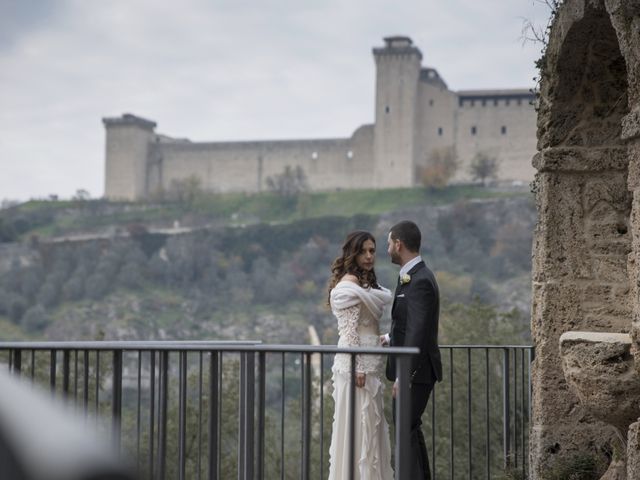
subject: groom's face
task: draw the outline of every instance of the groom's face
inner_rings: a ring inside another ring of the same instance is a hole
[[[388,235],[388,253],[391,259],[392,263],[396,264],[401,265],[401,260],[399,252],[399,245],[400,241],[396,239],[395,241],[392,237],[390,232]]]

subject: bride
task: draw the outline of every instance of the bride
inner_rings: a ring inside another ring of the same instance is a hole
[[[376,249],[375,238],[369,232],[355,231],[348,235],[342,248],[342,255],[335,259],[331,268],[332,276],[329,282],[329,303],[338,323],[338,347],[380,347],[379,332],[379,321],[384,308],[391,300],[390,291],[377,283],[374,267]],[[355,438],[354,478],[362,480],[388,480],[393,478],[390,460],[389,430],[383,408],[382,357],[375,355],[356,355]],[[341,480],[349,478],[349,430],[351,423],[350,403],[351,357],[347,354],[336,354],[332,370],[334,389],[333,396],[335,407],[331,442],[329,480]]]

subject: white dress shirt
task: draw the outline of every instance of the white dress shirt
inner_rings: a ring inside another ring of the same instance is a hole
[[[399,275],[400,277],[405,274],[409,274],[407,273],[416,265],[422,261],[423,261],[420,255],[419,255],[409,261],[404,265],[400,268]]]

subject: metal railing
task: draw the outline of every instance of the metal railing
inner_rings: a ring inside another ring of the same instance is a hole
[[[355,354],[398,355],[401,392],[397,403],[399,424],[392,439],[395,456],[396,479],[408,478],[401,456],[407,454],[408,414],[407,356],[417,349],[348,349],[324,346],[263,345],[251,342],[0,342],[0,359],[13,372],[47,385],[54,396],[63,396],[99,430],[109,434],[115,447],[134,458],[141,478],[235,478],[244,479],[327,478],[333,409],[331,378],[332,357],[337,353],[351,354],[353,371]],[[530,399],[530,365],[534,354],[531,346],[441,345],[445,379],[436,385],[423,420],[432,469],[432,478],[488,478],[506,471],[528,474],[528,434]],[[388,393],[385,402],[387,418],[391,424],[391,399]],[[353,415],[349,445],[353,452]],[[356,388],[352,381],[352,399]]]
[[[443,381],[436,385],[423,419],[423,423],[432,462],[432,479],[488,479],[508,473],[514,478],[527,478],[529,471],[528,465],[529,425],[531,402],[531,363],[534,358],[534,347],[527,345],[444,345],[440,346],[443,363]]]
[[[397,406],[396,452],[396,479],[409,479],[407,467],[409,419],[409,356],[419,353],[415,348],[343,348],[324,346],[263,345],[247,342],[0,342],[0,362],[3,354],[10,372],[48,385],[52,395],[64,397],[101,431],[109,434],[115,448],[134,457],[141,477],[157,479],[172,478],[254,479],[271,478],[312,478],[325,475],[330,425],[326,399],[325,356],[340,353],[351,356],[351,379],[355,378],[355,355],[396,355],[400,388]],[[352,414],[349,432],[350,451],[354,452],[355,418]],[[356,387],[352,380],[350,395],[352,406]],[[279,428],[272,419],[279,418]],[[273,448],[278,439],[280,449]],[[352,476],[355,465],[352,454]]]

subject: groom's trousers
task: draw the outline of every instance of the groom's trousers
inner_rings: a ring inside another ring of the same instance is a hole
[[[411,480],[431,480],[431,475],[430,468],[425,439],[421,428],[422,422],[421,418],[425,410],[434,385],[433,383],[413,383],[410,390],[411,396],[411,411],[410,444]],[[394,398],[393,404],[394,424],[396,407]]]

